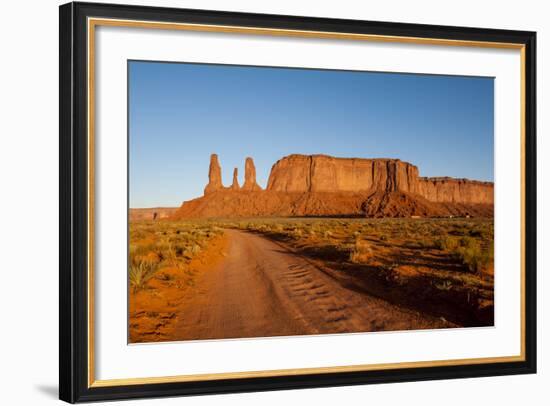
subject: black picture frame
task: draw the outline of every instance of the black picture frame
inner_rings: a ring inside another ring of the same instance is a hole
[[[60,62],[60,103],[59,107],[60,141],[59,179],[60,183],[60,241],[59,298],[60,334],[59,349],[60,357],[59,396],[63,401],[75,402],[185,395],[227,393],[427,380],[536,373],[536,32],[347,20],[151,7],[85,3],[76,2],[60,6],[60,32],[59,36]],[[525,47],[524,146],[525,150],[524,205],[525,250],[524,261],[525,277],[524,360],[515,362],[481,363],[466,365],[435,366],[364,371],[214,380],[208,381],[160,383],[94,387],[89,385],[88,322],[87,238],[88,234],[87,143],[88,110],[87,105],[87,20],[91,17],[235,26],[412,37],[421,38],[520,44]]]

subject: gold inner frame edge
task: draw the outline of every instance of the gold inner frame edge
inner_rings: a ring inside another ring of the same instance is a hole
[[[525,337],[525,134],[526,130],[525,119],[526,100],[525,93],[525,66],[526,62],[525,45],[516,43],[461,40],[350,33],[281,29],[218,25],[159,22],[102,18],[87,18],[87,36],[88,124],[88,271],[87,275],[88,293],[88,387],[92,388],[147,384],[152,384],[251,378],[288,376],[386,370],[401,368],[417,368],[515,362],[521,362],[526,360]],[[95,380],[94,301],[94,289],[95,285],[94,272],[94,203],[95,179],[94,175],[95,149],[95,26],[103,26],[227,33],[326,39],[334,39],[447,46],[473,47],[520,50],[520,118],[521,212],[520,303],[521,346],[520,355],[510,356],[408,362],[341,366],[254,371],[230,372],[153,377]]]

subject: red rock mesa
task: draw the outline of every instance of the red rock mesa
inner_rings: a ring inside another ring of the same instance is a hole
[[[129,211],[129,219],[131,222],[136,221],[149,220],[147,221],[156,220],[161,220],[170,218],[178,208],[164,207],[158,207],[156,208],[131,208]]]
[[[445,177],[433,178],[420,177],[417,166],[395,159],[338,158],[324,155],[291,155],[278,160],[271,169],[266,191],[256,183],[256,170],[252,158],[247,158],[245,164],[245,182],[240,189],[237,180],[237,170],[235,168],[232,187],[224,187],[221,180],[221,168],[216,154],[212,154],[210,162],[209,179],[204,196],[184,203],[174,214],[174,218],[277,216],[347,216],[392,217],[493,216],[494,183]]]

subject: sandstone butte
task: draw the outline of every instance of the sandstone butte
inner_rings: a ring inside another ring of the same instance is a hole
[[[428,178],[419,176],[419,170],[415,165],[395,159],[338,158],[325,155],[292,155],[282,158],[272,166],[266,189],[262,189],[256,182],[256,170],[252,158],[246,158],[244,183],[242,187],[238,184],[236,167],[234,171],[232,186],[226,187],[222,184],[221,169],[216,153],[211,155],[209,171],[209,181],[204,190],[204,196],[185,202],[172,215],[172,219],[195,218],[277,216],[407,217],[439,217],[458,216],[493,217],[494,185],[490,182],[444,177]]]

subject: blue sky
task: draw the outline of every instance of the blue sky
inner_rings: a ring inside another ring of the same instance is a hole
[[[247,156],[253,157],[256,165],[258,183],[265,188],[271,167],[281,157],[294,153],[372,158],[381,157],[397,158],[418,165],[421,176],[448,176],[493,181],[494,82],[492,78],[340,71],[134,61],[129,61],[129,149],[130,207],[179,206],[183,201],[201,196],[208,179],[209,158],[211,153],[219,154],[224,184],[231,185],[233,167],[239,167],[239,181],[243,183],[244,161]]]

